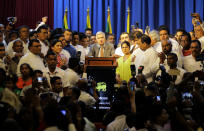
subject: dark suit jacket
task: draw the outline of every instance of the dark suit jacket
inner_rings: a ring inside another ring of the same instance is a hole
[[[115,50],[113,44],[107,43],[105,43],[104,46],[104,57],[111,57],[115,52]],[[96,44],[95,44],[91,46],[88,56],[98,57],[100,49],[100,45]]]

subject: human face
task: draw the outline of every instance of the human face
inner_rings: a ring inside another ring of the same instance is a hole
[[[0,47],[0,58],[2,59],[5,55],[5,47],[3,46],[4,47]]]
[[[90,30],[88,30],[85,32],[86,36],[90,37],[92,35],[92,31]]]
[[[201,27],[200,25],[198,26],[196,26],[194,30],[195,32],[195,37],[198,39],[203,36],[204,36],[204,32]]]
[[[73,39],[73,43],[72,43],[74,46],[78,44],[79,44],[79,35],[74,35]]]
[[[28,28],[24,28],[24,27],[20,29],[19,32],[19,37],[22,39],[28,39],[29,35],[29,31]]]
[[[115,44],[115,36],[111,35],[110,35],[107,40],[109,43],[114,44]]]
[[[192,42],[190,47],[191,53],[192,51],[192,56],[195,57],[197,57],[200,53],[201,49],[197,43],[198,42]]]
[[[122,52],[126,55],[128,55],[130,52],[130,47],[126,44],[122,44],[121,49],[122,47]]]
[[[96,40],[96,36],[92,36],[90,37],[91,43],[92,44],[97,43]]]
[[[168,66],[172,67],[170,66],[175,65],[176,65],[176,58],[175,60],[174,56],[170,55],[168,56],[167,57],[167,62]]]
[[[171,52],[172,48],[171,42],[170,44],[169,42],[165,40],[163,41],[162,42],[162,49],[163,53],[167,54]]]
[[[33,43],[29,50],[34,54],[37,55],[41,54],[41,44],[37,42],[33,42]]]
[[[161,42],[163,40],[168,40],[169,39],[168,32],[166,30],[161,30],[159,33]]]
[[[48,67],[55,68],[56,68],[57,64],[57,59],[56,55],[49,55],[47,59],[47,61]]]
[[[62,83],[61,79],[57,79],[54,84],[53,86],[53,90],[55,90],[55,92],[60,93],[62,90]]]
[[[65,40],[68,42],[71,42],[72,40],[72,32],[66,31],[64,33]]]
[[[163,124],[167,123],[169,118],[169,116],[166,110],[164,108],[161,113],[160,118],[159,118],[162,123]]]
[[[23,52],[23,47],[24,49],[23,44],[21,41],[16,41],[14,45],[13,44],[13,48],[14,52],[21,53]]]
[[[183,32],[179,31],[180,32],[177,32],[175,36],[176,40],[180,43],[182,35],[183,35]]]
[[[184,35],[185,36],[181,36],[181,40],[180,43],[183,48],[184,49],[188,48],[190,43],[188,43],[188,36]]]
[[[52,48],[51,46],[52,51],[57,54],[59,54],[62,50],[62,43],[61,42],[57,42]]]
[[[48,36],[48,30],[46,29],[41,29],[41,30],[38,34],[37,32],[38,36],[38,39],[42,41],[43,41],[47,40]]]
[[[97,42],[99,45],[103,45],[105,42],[105,35],[101,34],[98,34],[96,37]]]
[[[30,72],[30,71],[27,65],[25,65],[25,64],[21,66],[20,71],[23,76],[29,76]]]
[[[129,41],[128,42],[130,41],[129,36],[128,34],[122,34],[120,38],[121,43],[125,41]]]
[[[29,38],[30,40],[35,39],[37,39],[37,33],[36,33],[31,37]]]
[[[9,41],[9,42],[17,39],[18,37],[16,33],[13,33],[10,38]]]
[[[62,44],[62,48],[64,48],[67,44],[65,39],[64,36],[60,37],[59,40],[60,40]]]
[[[88,39],[87,38],[83,38],[80,42],[83,47],[87,47],[88,45]]]

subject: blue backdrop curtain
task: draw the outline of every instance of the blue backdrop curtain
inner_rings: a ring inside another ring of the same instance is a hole
[[[196,12],[200,14],[202,20],[203,19],[204,13],[204,4],[203,0],[54,0],[54,28],[63,28],[63,19],[64,11],[67,7],[68,11],[68,21],[69,29],[75,31],[84,32],[86,25],[86,21],[87,9],[89,6],[90,12],[91,25],[94,33],[98,31],[105,31],[107,20],[107,13],[108,5],[110,8],[110,12],[113,34],[117,35],[117,39],[121,33],[126,31],[127,19],[127,10],[130,6],[130,25],[134,25],[138,21],[140,28],[145,29],[146,26],[149,25],[151,29],[157,29],[161,25],[166,25],[170,28],[170,33],[175,33],[176,29],[181,28],[185,29],[188,31],[192,31],[192,25],[191,21],[192,19],[190,15],[192,12]]]

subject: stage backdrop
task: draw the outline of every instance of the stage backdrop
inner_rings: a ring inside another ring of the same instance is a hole
[[[54,0],[54,28],[63,27],[63,19],[64,11],[67,7],[68,13],[68,21],[69,29],[76,31],[84,32],[86,25],[87,8],[90,7],[90,14],[91,24],[94,34],[98,31],[105,31],[107,20],[107,9],[109,4],[110,10],[110,14],[113,33],[117,35],[117,39],[121,32],[126,31],[127,26],[127,10],[130,6],[130,25],[132,25],[139,21],[139,27],[145,29],[146,26],[149,25],[151,29],[157,29],[159,26],[164,24],[169,26],[171,33],[175,33],[176,29],[181,28],[185,29],[188,31],[192,30],[191,16],[189,15],[193,12],[196,12],[200,14],[202,19],[204,14],[204,4],[203,0]]]

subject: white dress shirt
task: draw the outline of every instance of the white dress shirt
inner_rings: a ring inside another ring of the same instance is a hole
[[[21,75],[20,70],[20,65],[24,63],[26,63],[30,65],[33,70],[39,70],[43,71],[45,67],[43,61],[43,59],[38,55],[33,54],[32,52],[29,52],[25,54],[20,60],[17,67],[17,75],[19,76]]]
[[[114,121],[113,121],[109,124],[108,125],[106,131],[124,131],[124,129],[128,128],[127,124],[126,123],[126,116],[124,115],[120,115],[116,117]]]
[[[80,51],[81,52],[80,61],[81,62],[85,63],[85,59],[86,53],[83,47],[84,46],[78,45],[74,46],[73,44],[73,47],[77,50],[75,51]]]
[[[202,65],[200,61],[196,61],[194,57],[191,55],[187,56],[185,56],[183,60],[183,64],[184,68],[187,72],[193,72],[197,70],[202,70]]]
[[[76,86],[76,84],[80,78],[78,74],[76,72],[69,68],[68,68],[64,71],[66,71],[68,75],[67,80],[69,81],[70,87],[72,87]]]
[[[92,96],[88,93],[84,91],[81,90],[81,93],[78,99],[78,101],[82,101],[83,102],[88,106],[93,106],[96,102],[96,101],[93,96]]]
[[[136,73],[139,66],[144,66],[144,69],[142,73],[144,74],[148,82],[151,82],[152,80],[152,75],[153,75],[151,71],[151,68],[153,64],[157,61],[158,61],[159,57],[158,59],[158,53],[152,48],[154,47],[150,47],[144,51],[139,48],[134,51],[133,54],[133,55],[137,56],[136,57],[134,62],[136,67]]]
[[[86,46],[88,47],[84,48],[85,52],[85,54],[87,57],[90,50],[90,47]]]
[[[59,53],[63,55],[67,58],[67,65],[69,61],[70,56],[71,57],[69,52],[64,49],[61,49],[63,50]]]
[[[204,36],[201,37],[197,40],[199,40],[201,44],[201,50],[202,48],[201,52],[202,51],[204,50]]]
[[[15,40],[12,40],[14,41],[9,42],[8,46],[7,47],[7,52],[9,55],[13,54],[14,50],[13,52],[13,44]],[[29,50],[28,49],[28,45],[29,41],[26,43],[22,40],[20,38],[16,39],[17,40],[21,40],[23,44],[24,50],[23,48],[23,53],[26,54]]]
[[[55,71],[51,73],[49,69],[48,68],[47,66],[43,71],[43,76],[46,77],[50,85],[51,85],[50,82],[50,78],[56,76],[60,77],[62,81],[62,86],[65,87],[70,86],[68,79],[68,73],[61,69],[57,67],[56,67]]]
[[[38,39],[40,41],[41,47],[41,51],[44,55],[45,56],[46,56],[49,48],[50,47],[43,42]]]

